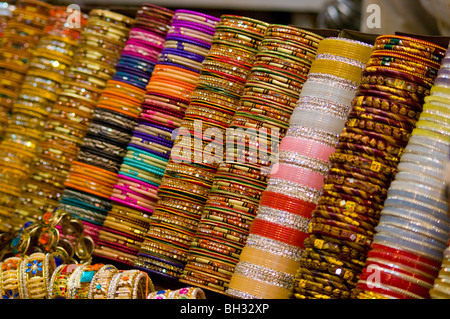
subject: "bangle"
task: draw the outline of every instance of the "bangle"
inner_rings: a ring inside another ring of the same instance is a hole
[[[34,253],[24,259],[20,266],[20,281],[21,295],[23,299],[43,299],[47,297],[47,291],[51,275],[56,267],[54,259],[51,254]]]
[[[120,271],[113,276],[111,280],[110,286],[107,295],[107,299],[146,299],[149,293],[154,291],[153,283],[150,279],[147,274],[139,270],[127,270],[123,271]]]
[[[186,287],[176,290],[163,290],[152,292],[148,294],[147,299],[206,299],[205,293],[202,289],[195,287]]]
[[[1,294],[3,299],[13,299],[24,298],[21,294],[21,283],[20,278],[20,268],[22,261],[22,257],[9,257],[3,261],[0,265],[0,276],[1,284],[0,288]]]
[[[105,265],[99,269],[92,279],[90,283],[89,290],[87,298],[90,299],[106,299],[112,277],[119,271],[114,265]]]

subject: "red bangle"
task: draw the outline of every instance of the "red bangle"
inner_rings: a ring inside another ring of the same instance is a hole
[[[378,258],[382,259],[387,260],[394,263],[399,263],[408,267],[421,271],[430,275],[430,276],[437,277],[440,268],[434,268],[429,265],[408,257],[398,254],[384,250],[381,250],[373,248],[367,253],[367,258]]]
[[[379,272],[380,280],[380,284],[383,284],[398,288],[422,297],[427,298],[429,289],[430,289],[411,282],[403,279],[394,275],[390,274],[381,271]],[[373,274],[369,273],[364,273],[360,276],[360,280],[365,280]],[[405,297],[409,297],[406,294]]]
[[[373,264],[374,264],[380,267],[387,268],[400,274],[411,277],[424,282],[428,283],[429,285],[433,285],[435,277],[431,277],[431,276],[428,278],[417,273],[413,271],[408,271],[404,269],[398,268],[395,267],[390,260],[374,260],[374,258],[370,257],[366,259],[366,265]]]
[[[394,255],[400,255],[426,264],[433,268],[440,269],[441,265],[441,264],[435,261],[410,253],[394,248],[392,248],[388,246],[381,245],[374,242],[371,247],[372,250],[378,250],[387,252]]]
[[[286,243],[293,246],[299,247],[303,247],[303,242],[309,235],[308,233],[304,233],[296,229],[291,228],[283,226],[273,223],[258,219],[255,219],[250,229],[250,233],[262,236]]]

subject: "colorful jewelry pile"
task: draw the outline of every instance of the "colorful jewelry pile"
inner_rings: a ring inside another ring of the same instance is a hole
[[[317,46],[322,37],[305,31],[297,27],[280,25],[269,25],[256,55],[255,60],[236,111],[228,128],[224,163],[220,163],[194,238],[189,249],[189,258],[180,281],[211,289],[223,293],[227,288],[252,224],[254,220],[261,195],[267,185],[267,179],[271,164],[275,164],[280,140],[285,135],[289,125],[289,119],[294,109],[316,53]],[[281,69],[276,62],[283,58],[284,65]]]
[[[57,208],[64,189],[64,184],[70,171],[72,162],[77,158],[80,147],[87,132],[100,96],[107,83],[114,76],[115,68],[128,35],[129,29],[134,20],[122,15],[105,10],[91,10],[87,23],[82,32],[78,47],[74,54],[73,63],[67,72],[61,87],[57,94],[56,102],[47,119],[43,133],[43,137],[38,146],[38,151],[31,169],[30,178],[26,181],[19,202],[16,206],[16,213],[24,219],[33,220],[37,219],[45,213]],[[94,211],[98,210],[94,206]]]
[[[156,202],[156,190],[160,183],[172,144],[170,132],[178,127],[198,78],[202,62],[209,49],[217,18],[192,11],[179,9],[175,11],[165,39],[162,43],[160,55],[150,80],[146,88],[146,92],[141,105],[142,111],[139,116],[138,123],[133,130],[131,139],[127,147],[125,156],[110,198],[113,204],[99,233],[99,241],[94,254],[122,262],[130,265],[134,265],[143,238],[148,229],[149,218]]]
[[[84,221],[92,236],[97,246],[98,242],[98,233],[112,207],[110,198],[117,180],[117,176],[129,142],[133,134],[133,130],[137,123],[145,93],[145,88],[151,77],[174,13],[161,7],[149,5],[144,5],[138,12],[128,37],[125,31],[121,37],[122,41],[126,41],[115,68],[115,72],[110,80],[106,81],[106,86],[99,99],[76,160],[72,163],[69,174],[64,184],[66,188],[62,196],[59,207]]]
[[[375,41],[374,50],[363,73],[356,97],[352,102],[352,109],[343,131],[340,135],[336,149],[330,156],[331,167],[323,188],[323,193],[313,214],[309,230],[310,235],[304,240],[305,252],[300,261],[301,265],[295,278],[293,291],[296,298],[349,298],[363,269],[389,186],[398,170],[397,166],[422,109],[425,96],[429,95],[436,72],[444,56],[445,49],[431,43],[407,37],[393,36],[379,36]]]
[[[51,5],[42,1],[26,0],[21,0],[15,3],[16,8],[3,29],[0,50],[0,140],[3,139],[8,122],[9,114],[18,95],[22,84],[25,79],[28,70],[29,64],[33,56],[33,50],[41,37],[44,33],[44,29],[48,23]]]
[[[39,143],[42,138],[45,123],[57,97],[57,91],[61,88],[66,72],[72,64],[80,36],[81,29],[69,29],[64,26],[68,15],[65,7],[53,7],[48,10],[47,23],[43,30],[43,34],[33,46],[32,53],[27,64],[27,73],[12,104],[9,124],[5,129],[3,139],[0,145],[0,168],[1,172],[0,185],[0,193],[2,209],[2,214],[8,213],[11,218],[14,214],[14,209],[18,199],[22,193],[22,186],[30,175],[31,165],[38,151]],[[8,223],[15,224],[13,219]]]
[[[449,49],[431,89],[430,95],[426,97],[421,113],[398,165],[398,171],[389,188],[373,241],[367,256],[366,265],[359,279],[356,291],[361,291],[359,297],[414,299],[430,298],[430,291],[439,273],[450,230],[450,218],[448,202],[446,194],[445,166],[448,160],[450,149],[450,94],[449,85],[450,49]],[[434,291],[438,292],[441,282],[437,281]],[[446,271],[444,266],[440,275]]]
[[[188,251],[199,221],[202,208],[206,201],[218,163],[212,158],[204,158],[204,146],[210,142],[212,147],[222,147],[223,136],[230,123],[244,89],[245,82],[249,74],[260,43],[263,38],[267,24],[260,21],[238,16],[223,15],[217,26],[209,53],[203,63],[198,82],[182,121],[158,192],[158,201],[152,216],[148,232],[140,250],[137,265],[170,278],[179,278],[187,259]]]
[[[242,298],[288,298],[296,271],[300,265],[300,258],[304,250],[303,241],[307,235],[312,212],[317,204],[324,181],[329,171],[328,157],[335,149],[338,137],[344,126],[364,68],[372,51],[372,46],[364,43],[342,38],[327,38],[319,42],[316,58],[312,63],[307,80],[303,87],[290,120],[289,128],[279,147],[279,160],[270,175],[267,186],[261,197],[255,218],[252,224],[246,245],[243,249],[238,264],[231,280],[227,294]]]

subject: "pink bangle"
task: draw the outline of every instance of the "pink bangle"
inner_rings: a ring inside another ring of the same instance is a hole
[[[149,192],[156,193],[156,192],[158,188],[157,186],[146,183],[121,174],[118,174],[118,182],[123,182],[124,184],[128,184]]]
[[[335,152],[335,148],[322,144],[318,142],[296,137],[286,136],[282,139],[279,148],[280,151],[289,151],[294,152],[301,155],[307,156],[328,162],[331,154]]]
[[[310,170],[293,165],[279,163],[278,170],[270,175],[270,177],[281,179],[306,186],[312,188],[318,189],[318,190],[322,188],[324,184],[324,180],[325,176],[321,174],[316,173]]]
[[[145,208],[134,203],[129,201],[120,199],[115,197],[110,197],[110,200],[118,203],[124,205],[122,206],[127,206],[133,208],[137,210],[146,212],[150,214],[154,213],[153,212],[153,210]]]

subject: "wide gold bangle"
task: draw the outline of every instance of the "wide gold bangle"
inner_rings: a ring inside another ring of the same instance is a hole
[[[114,275],[118,273],[118,269],[113,265],[106,264],[102,267],[94,276],[90,284],[89,292],[87,298],[90,299],[107,299],[107,295],[111,281]]]
[[[19,277],[20,266],[22,261],[22,257],[9,257],[3,261],[0,265],[0,289],[1,295],[3,299],[21,299]]]
[[[50,283],[50,276],[56,268],[55,260],[52,254],[34,253],[24,258],[20,266],[20,271],[19,275],[20,279],[20,290],[23,299],[46,299],[48,295],[48,291],[47,290]]]
[[[120,271],[116,274],[115,274],[111,280],[110,286],[107,295],[107,299],[146,299],[148,293],[154,291],[154,287],[152,282],[146,273],[139,270],[134,269],[130,270],[126,270]]]

